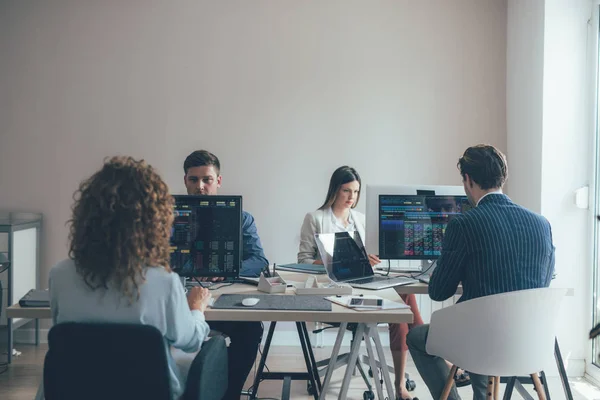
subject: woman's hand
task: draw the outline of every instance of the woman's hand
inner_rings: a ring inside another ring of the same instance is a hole
[[[381,261],[378,256],[373,254],[369,254],[368,256],[369,262],[371,266],[374,266],[381,263]]]
[[[322,260],[315,260],[313,263],[313,265],[324,265]]]
[[[199,287],[193,287],[189,289],[187,298],[190,310],[197,310],[203,312],[205,311],[210,301],[211,295],[208,289]]]

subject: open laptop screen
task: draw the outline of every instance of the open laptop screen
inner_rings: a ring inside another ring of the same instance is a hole
[[[333,281],[344,281],[372,276],[373,272],[359,235],[355,232],[351,235],[347,232],[332,233],[316,234],[315,236],[320,255],[328,274]]]

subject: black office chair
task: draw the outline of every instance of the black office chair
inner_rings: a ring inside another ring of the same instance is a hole
[[[49,348],[44,363],[44,395],[46,400],[95,399],[127,400],[138,398],[148,400],[172,400],[167,356],[163,337],[159,330],[152,326],[135,324],[116,324],[64,323],[54,326],[50,331],[48,337]],[[184,396],[185,400],[217,400],[223,398],[227,385],[227,351],[224,339],[218,336],[212,338],[202,346],[201,353],[195,358],[188,376],[201,376],[199,380],[189,387]]]

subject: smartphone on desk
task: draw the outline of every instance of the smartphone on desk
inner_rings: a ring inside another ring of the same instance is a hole
[[[354,297],[350,299],[349,306],[352,307],[369,307],[378,308],[382,307],[383,303],[383,299],[365,298],[358,297]]]

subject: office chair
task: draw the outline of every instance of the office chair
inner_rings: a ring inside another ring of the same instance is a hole
[[[357,360],[356,366],[367,388],[363,395],[363,399],[374,399],[375,397],[371,383],[367,377],[362,363],[370,364],[367,356],[362,356],[362,362],[360,356]],[[334,370],[348,364],[350,353],[346,353],[339,355],[334,366]],[[317,362],[317,368],[320,368],[318,372],[320,377],[325,375],[331,359],[329,358]],[[406,381],[405,386],[408,391],[413,391],[416,387],[416,383],[410,379],[410,374],[406,373],[405,374]],[[316,334],[328,329],[335,328],[339,328],[340,324],[338,323],[328,323],[329,326],[319,329],[311,331]],[[355,323],[347,323],[347,330],[352,332],[352,339],[351,344],[355,339],[355,335],[357,324]],[[378,360],[374,360],[378,368],[387,368],[389,373],[394,373],[394,368],[388,365],[382,366]],[[307,386],[307,390],[309,394],[313,394],[314,390],[308,381]],[[373,378],[373,371],[369,368],[368,373],[369,377]]]
[[[44,395],[46,400],[95,399],[127,400],[135,398],[142,398],[148,400],[171,400],[172,396],[166,349],[163,336],[154,326],[135,324],[124,324],[62,323],[51,328],[48,337],[48,350],[44,364]],[[188,387],[183,399],[220,400],[223,396],[227,386],[227,351],[224,338],[217,336],[204,343],[200,353],[191,365],[189,376],[201,377],[195,384]]]
[[[560,370],[560,364],[555,352],[557,347],[555,336],[559,306],[566,293],[566,289],[550,288],[542,288],[510,292],[473,299],[436,311],[432,314],[426,346],[427,353],[441,357],[454,365],[449,374],[441,400],[446,400],[452,388],[454,375],[457,365],[472,373],[488,376],[488,398],[499,398],[500,377],[509,377],[503,399],[510,399],[516,382],[522,380],[521,376],[530,376],[530,382],[533,383],[539,399],[551,399],[542,368],[549,365],[554,354]],[[566,377],[562,377],[566,398],[572,399]],[[507,326],[518,326],[520,329],[505,329]]]

